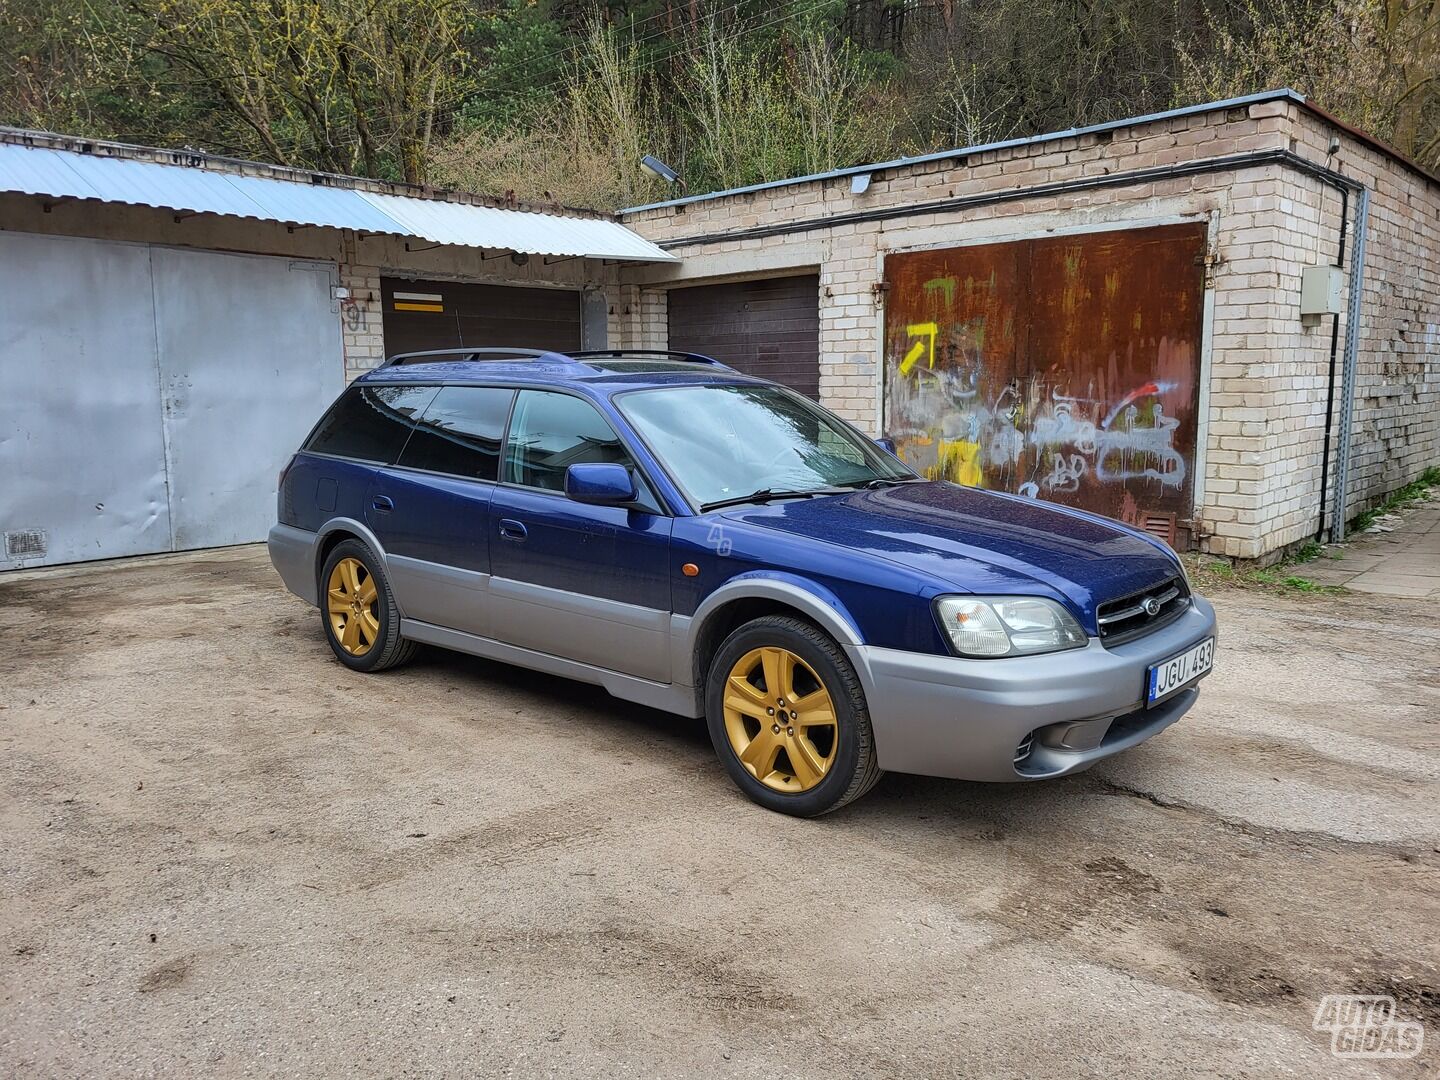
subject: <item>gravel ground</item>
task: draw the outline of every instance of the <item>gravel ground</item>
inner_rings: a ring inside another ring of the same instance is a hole
[[[6,575],[0,579],[0,1072],[8,1076],[314,1074],[636,1076],[1427,1076],[1440,1065],[1440,621],[1424,602],[1226,592],[1215,597],[1224,637],[1198,709],[1160,737],[1083,775],[1041,785],[989,786],[894,775],[846,811],[809,823],[766,813],[741,798],[714,760],[703,726],[615,701],[597,690],[435,650],[386,676],[355,675],[330,659],[314,613],[282,590],[259,547]],[[1339,992],[1392,993],[1403,1016],[1427,1023],[1427,1050],[1414,1061],[1337,1060],[1311,1022],[1321,995]]]

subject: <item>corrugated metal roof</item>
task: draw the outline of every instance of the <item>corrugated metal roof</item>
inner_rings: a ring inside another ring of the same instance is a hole
[[[669,254],[615,222],[568,217],[361,191],[358,196],[397,224],[399,231],[436,242],[549,254],[587,254],[622,259],[659,259]]]
[[[638,261],[670,261],[676,258],[615,221],[499,208],[220,171],[215,169],[0,142],[0,191],[56,198],[73,198],[303,225],[351,229],[358,232],[421,238],[429,242],[554,256],[573,256]]]

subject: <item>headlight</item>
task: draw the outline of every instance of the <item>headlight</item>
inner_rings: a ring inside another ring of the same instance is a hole
[[[1193,587],[1183,560],[1178,553],[1175,553],[1175,560],[1181,577],[1184,583],[1187,595],[1193,594]]]
[[[955,649],[962,656],[984,658],[1036,654],[1085,646],[1088,640],[1085,632],[1065,608],[1050,599],[1029,597],[992,597],[984,598],[955,596],[940,598],[936,604],[937,617]]]

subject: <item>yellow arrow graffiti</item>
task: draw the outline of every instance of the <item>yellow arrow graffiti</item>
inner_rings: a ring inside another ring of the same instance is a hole
[[[927,339],[914,342],[901,363],[900,370],[902,374],[908,374],[923,355],[927,357],[927,366],[932,370],[934,366],[934,345],[938,330],[937,323],[929,323],[908,325],[906,329],[909,336]]]
[[[902,373],[907,374],[915,364],[926,351],[925,343],[916,341],[901,362],[900,369]]]

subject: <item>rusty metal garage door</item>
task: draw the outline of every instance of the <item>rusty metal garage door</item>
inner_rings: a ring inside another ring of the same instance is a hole
[[[671,289],[668,294],[669,348],[705,353],[745,373],[776,381],[816,399],[819,393],[819,280],[817,274]]]
[[[572,351],[582,347],[581,292],[572,289],[518,287],[445,281],[411,280],[382,277],[383,327],[386,354],[466,347],[512,347]]]
[[[886,258],[885,427],[909,463],[934,477],[1059,501],[1135,523],[1178,544],[1187,544],[1192,507],[1207,226],[1199,223],[1093,233],[896,254]]]

